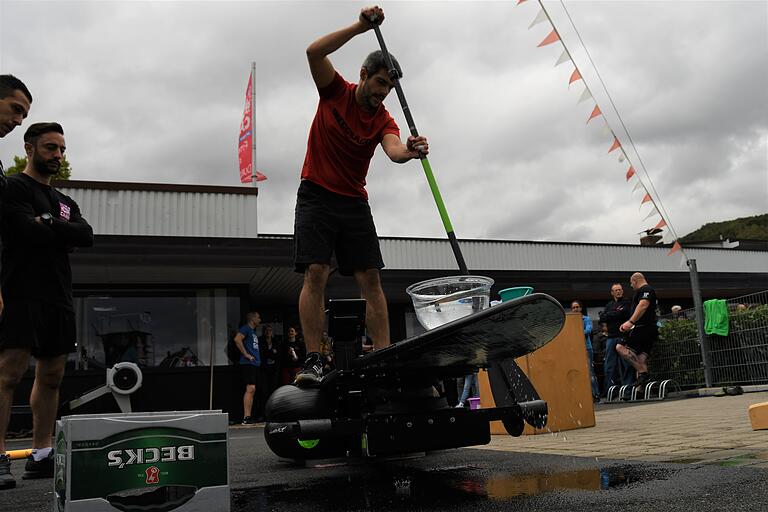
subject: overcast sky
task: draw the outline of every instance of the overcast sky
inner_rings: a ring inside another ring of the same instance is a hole
[[[643,221],[649,207],[638,208],[643,195],[624,180],[628,162],[619,163],[605,121],[615,130],[638,174],[647,182],[641,159],[680,237],[708,222],[768,212],[768,3],[764,1],[564,1],[638,151],[634,151],[560,1],[544,3],[596,99],[578,103],[584,82],[568,83],[573,64],[554,65],[564,47],[559,43],[537,48],[552,28],[547,22],[528,28],[540,9],[537,1],[508,0],[495,2],[382,2],[387,18],[381,28],[389,50],[397,56],[404,70],[403,87],[419,131],[430,139],[430,160],[458,238],[474,238],[637,243],[637,232],[656,224],[658,216]],[[54,2],[0,0],[0,73],[12,73],[23,79],[35,96],[28,122],[57,121],[64,125],[73,179],[238,186],[237,139],[250,63],[257,62],[256,129],[257,166],[269,179],[259,185],[259,232],[292,233],[296,189],[317,97],[303,51],[314,38],[352,23],[365,3],[344,1]],[[394,165],[378,150],[369,173],[367,190],[380,236],[444,237],[444,232],[419,161]],[[343,77],[355,82],[364,56],[378,47],[374,33],[368,31],[330,56]],[[7,167],[22,152],[23,125],[0,142],[0,155]],[[394,91],[384,103],[407,136],[407,128]],[[605,116],[585,123],[597,100]]]

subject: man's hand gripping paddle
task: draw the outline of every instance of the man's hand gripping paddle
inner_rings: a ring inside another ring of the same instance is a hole
[[[436,181],[426,155],[420,154],[420,160],[446,232],[461,273],[465,275],[470,275],[468,270],[455,235]],[[395,67],[389,54],[378,23],[374,14],[369,20],[375,32],[387,67],[390,78],[393,82],[400,103],[412,136],[419,137],[418,133],[401,85],[399,81],[400,75]]]

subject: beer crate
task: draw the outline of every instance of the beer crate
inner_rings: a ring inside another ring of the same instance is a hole
[[[195,510],[230,511],[230,496],[228,462],[228,415],[219,411],[175,411],[66,416],[57,421],[55,441],[54,512],[149,511],[189,512]]]

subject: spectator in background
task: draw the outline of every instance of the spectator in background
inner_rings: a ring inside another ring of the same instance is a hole
[[[243,425],[255,423],[260,420],[255,418],[253,412],[254,398],[256,394],[256,387],[260,380],[260,371],[261,362],[259,346],[259,342],[255,330],[261,322],[261,318],[258,312],[252,311],[246,314],[246,324],[241,327],[239,331],[235,336],[234,341],[241,354],[239,362],[242,373],[241,373],[245,386],[245,391],[243,397],[243,412],[244,416],[242,422]]]
[[[264,404],[271,394],[279,386],[279,346],[273,335],[273,327],[270,325],[266,325],[263,330],[260,342],[261,374],[261,393],[263,397]]]
[[[607,396],[610,386],[619,384],[630,385],[635,381],[631,365],[622,359],[616,351],[616,346],[623,341],[624,334],[620,331],[620,327],[630,316],[632,312],[632,305],[629,299],[625,298],[623,287],[620,283],[613,283],[610,292],[613,300],[606,304],[600,315],[600,321],[607,325],[607,335],[604,354],[604,377],[603,396]]]
[[[587,314],[582,302],[578,300],[574,300],[571,305],[571,311],[582,315],[583,332],[584,334],[589,368],[593,401],[597,402],[600,398],[597,379],[595,375],[593,363],[593,349],[591,340],[592,330],[592,322]]]
[[[296,327],[290,326],[287,332],[287,337],[283,342],[280,348],[280,356],[279,360],[281,372],[281,384],[292,384],[297,373],[302,370],[306,357],[306,347]]]
[[[334,354],[333,349],[333,341],[328,335],[327,331],[323,331],[320,343],[320,353],[322,357],[323,369],[323,375],[327,374],[335,368]]]
[[[657,301],[655,291],[647,282],[643,274],[637,272],[631,276],[630,283],[635,292],[633,300],[633,310],[629,319],[620,326],[620,330],[628,335],[627,339],[622,343],[618,344],[616,349],[619,354],[635,368],[637,375],[635,386],[640,387],[650,382],[650,374],[648,368],[647,361],[658,335],[656,311]]]
[[[673,305],[671,309],[672,317],[675,321],[676,320],[686,319],[686,316],[682,309],[682,307],[678,305]]]

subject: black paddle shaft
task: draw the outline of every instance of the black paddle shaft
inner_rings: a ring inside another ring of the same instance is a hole
[[[461,251],[439,191],[428,161],[425,155],[420,153],[420,159],[433,195],[435,199],[441,217],[453,252],[461,273],[465,275],[469,275],[469,271]],[[375,16],[370,20],[374,30],[381,49],[390,78],[392,80],[411,135],[415,137],[419,136],[418,132],[403,91],[400,81],[400,74],[395,67],[388,51],[378,24],[375,23]]]

